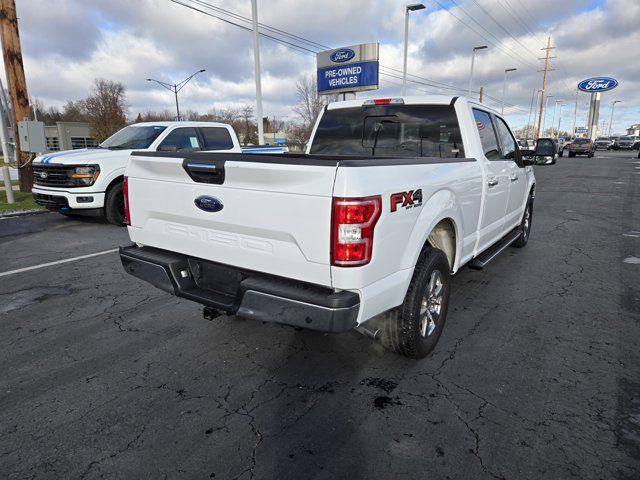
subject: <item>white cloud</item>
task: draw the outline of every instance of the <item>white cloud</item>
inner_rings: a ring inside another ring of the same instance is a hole
[[[90,0],[32,0],[17,3],[29,93],[51,106],[86,96],[96,76],[122,81],[127,88],[131,117],[142,111],[174,108],[171,93],[145,81],[148,76],[174,82],[203,67],[208,71],[195,78],[180,94],[181,108],[205,111],[213,107],[235,106],[255,103],[251,33],[166,0]],[[448,92],[429,85],[432,81],[467,89],[471,47],[485,43],[491,48],[478,54],[474,78],[474,91],[483,86],[492,106],[499,106],[504,68],[519,68],[509,75],[507,101],[516,107],[506,109],[515,126],[527,122],[532,90],[539,88],[541,80],[537,59],[549,31],[557,49],[548,89],[551,94],[566,101],[562,122],[569,126],[573,120],[573,89],[578,81],[589,76],[608,75],[620,80],[620,88],[603,96],[602,118],[608,119],[606,103],[614,98],[623,101],[616,108],[615,130],[620,131],[629,124],[640,121],[640,66],[634,57],[640,43],[640,4],[635,0],[611,0],[595,3],[584,0],[531,0],[512,2],[505,0],[458,0],[449,13],[427,1],[427,9],[410,14],[409,72],[429,80],[409,77],[424,84],[409,82],[409,93]],[[326,0],[322,3],[309,0],[258,0],[261,22],[324,45],[336,46],[373,41],[381,42],[381,64],[402,70],[404,3],[394,0]],[[283,117],[291,116],[291,107],[295,102],[295,80],[302,74],[315,72],[314,54],[300,52],[261,38],[264,115]],[[381,90],[370,95],[400,93],[401,73],[382,68]],[[211,4],[250,17],[250,1],[205,0]],[[584,123],[587,95],[580,95],[579,124]],[[182,0],[219,16],[192,0]],[[288,41],[302,44],[299,40],[289,37]],[[304,43],[311,51],[317,48]]]

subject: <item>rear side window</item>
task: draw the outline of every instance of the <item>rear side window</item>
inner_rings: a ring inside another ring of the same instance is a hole
[[[170,132],[162,142],[158,148],[158,150],[173,151],[191,151],[200,150],[201,148],[197,133],[195,128],[189,128],[178,128]]]
[[[464,151],[458,122],[454,107],[449,105],[373,105],[369,106],[329,110],[324,113],[319,124],[310,150],[311,154],[393,157],[443,157],[464,158]]]
[[[481,110],[473,109],[474,117],[479,134],[485,157],[489,160],[499,160],[500,156],[498,143],[496,133],[492,124],[490,114]]]
[[[511,133],[509,129],[505,123],[502,119],[496,117],[496,121],[498,130],[502,143],[502,159],[515,159],[517,147],[516,142]]]
[[[204,141],[203,150],[225,150],[233,148],[233,142],[228,130],[220,127],[202,127],[200,129]]]

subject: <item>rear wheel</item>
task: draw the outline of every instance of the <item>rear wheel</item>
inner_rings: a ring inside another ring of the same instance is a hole
[[[111,223],[115,225],[124,226],[124,202],[122,181],[112,187],[108,192],[105,199],[105,218]]]
[[[569,158],[571,158],[575,157],[575,153],[570,152],[568,155]]]
[[[521,223],[519,227],[521,233],[520,237],[511,245],[517,248],[521,248],[525,246],[528,242],[530,234],[532,222],[533,210],[533,198],[529,197]]]
[[[429,354],[435,347],[444,328],[448,307],[451,279],[449,262],[443,251],[428,247],[423,251],[417,264],[403,304],[387,314],[384,320],[381,340],[386,347],[402,355],[413,358],[422,358]]]

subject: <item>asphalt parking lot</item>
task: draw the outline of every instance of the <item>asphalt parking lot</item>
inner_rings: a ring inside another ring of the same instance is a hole
[[[234,318],[203,319],[198,305],[172,297],[124,273],[116,253],[103,253],[129,241],[125,230],[91,219],[74,220],[53,213],[0,220],[0,273],[94,253],[101,255],[0,276],[0,478],[119,478],[320,479],[349,478],[553,479],[640,478],[640,160],[628,152],[598,152],[596,158],[561,158],[556,166],[535,167],[538,183],[531,240],[525,250],[510,249],[481,272],[463,269],[455,277],[447,326],[436,350],[423,361],[408,360],[389,352],[358,333],[328,335]]]

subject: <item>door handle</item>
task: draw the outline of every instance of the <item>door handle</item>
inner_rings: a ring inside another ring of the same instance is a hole
[[[490,187],[497,186],[498,184],[498,179],[494,177],[488,180],[488,186]]]
[[[518,180],[518,176],[515,174],[511,175],[510,178],[511,182],[513,182]]]

